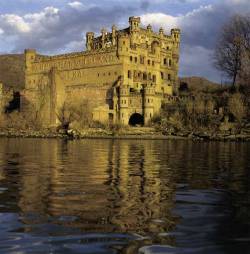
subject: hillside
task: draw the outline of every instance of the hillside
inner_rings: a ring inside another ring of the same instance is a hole
[[[221,87],[220,84],[210,81],[205,78],[201,77],[197,77],[193,76],[194,77],[181,77],[179,80],[179,87],[185,88],[187,84],[188,91],[196,91],[198,92],[203,91],[210,91],[215,90]]]
[[[0,55],[0,82],[9,87],[13,87],[15,89],[19,90],[23,88],[24,88],[24,55],[22,54],[7,54],[5,55]]]

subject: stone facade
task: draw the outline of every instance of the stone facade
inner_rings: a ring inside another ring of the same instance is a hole
[[[119,31],[114,25],[109,33],[105,29],[101,29],[101,36],[97,37],[91,32],[86,33],[86,51],[54,56],[45,56],[37,54],[35,50],[25,50],[25,89],[22,95],[22,111],[26,108],[28,102],[38,108],[43,104],[43,118],[45,123],[49,125],[56,125],[58,121],[56,116],[58,110],[68,98],[90,100],[93,120],[104,122],[120,123],[125,125],[132,124],[147,124],[153,116],[157,114],[161,107],[162,101],[173,95],[174,88],[178,81],[178,68],[180,37],[180,29],[172,29],[170,35],[165,35],[162,27],[158,33],[153,32],[150,25],[145,28],[140,27],[140,17],[129,17],[129,27]]]

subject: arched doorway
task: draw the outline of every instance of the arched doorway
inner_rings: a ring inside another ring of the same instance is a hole
[[[144,118],[141,114],[137,113],[133,113],[135,114],[132,114],[129,120],[129,125],[133,126],[140,125],[142,126],[144,123]]]

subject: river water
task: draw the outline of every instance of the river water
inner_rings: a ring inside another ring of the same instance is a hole
[[[226,143],[218,142],[202,143],[187,141],[86,140],[74,141],[31,139],[9,139],[1,138],[0,143],[0,253],[24,254],[29,253],[55,253],[112,254],[116,253],[137,254],[161,254],[165,253],[178,254],[194,253],[209,254],[221,254],[250,253],[250,143]]]

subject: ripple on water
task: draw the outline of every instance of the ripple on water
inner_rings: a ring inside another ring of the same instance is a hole
[[[235,254],[240,248],[242,253],[247,253],[250,247],[249,222],[249,173],[250,169],[249,144],[239,145],[219,143],[198,143],[178,141],[87,140],[63,142],[59,140],[7,139],[0,139],[0,253],[8,254],[19,253],[36,253],[131,254],[158,254],[162,253],[183,254]]]

